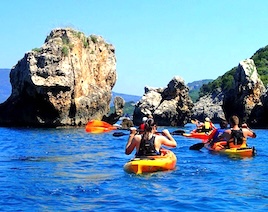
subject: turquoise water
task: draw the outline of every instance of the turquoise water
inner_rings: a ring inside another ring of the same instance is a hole
[[[219,211],[268,211],[268,205],[268,157],[267,130],[256,130],[257,138],[248,140],[248,144],[257,148],[257,154],[254,158],[242,159],[236,159],[221,155],[211,153],[205,149],[198,151],[189,150],[189,146],[199,142],[199,140],[175,136],[179,147],[173,149],[178,159],[176,170],[139,176],[128,174],[123,171],[123,165],[134,155],[128,156],[124,154],[124,148],[127,136],[113,138],[112,133],[94,135],[86,133],[83,128],[73,129],[44,129],[0,128],[0,211],[206,211],[210,210]],[[187,125],[183,130],[190,131],[194,125]],[[173,132],[176,128],[168,128]]]

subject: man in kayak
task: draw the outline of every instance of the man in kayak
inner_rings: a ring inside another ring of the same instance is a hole
[[[136,156],[146,156],[159,155],[161,154],[160,150],[162,144],[168,147],[175,147],[177,146],[177,142],[175,140],[171,135],[167,129],[162,130],[162,135],[156,135],[157,131],[157,127],[153,119],[149,118],[150,119],[147,119],[145,123],[144,134],[137,134],[136,128],[132,128],[125,149],[125,154],[130,155],[135,148],[136,150]]]
[[[247,147],[247,142],[246,144],[247,137],[257,138],[256,137],[256,133],[247,127],[247,125],[243,124],[241,129],[239,126],[239,118],[236,116],[232,116],[229,121],[231,128],[232,129],[227,129],[222,136],[227,140],[227,148],[238,148]]]

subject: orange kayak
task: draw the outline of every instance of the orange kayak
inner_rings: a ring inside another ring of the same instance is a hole
[[[161,149],[161,155],[157,156],[152,156],[136,157],[131,160],[124,165],[124,170],[128,173],[141,174],[146,173],[150,173],[159,171],[163,171],[174,170],[176,165],[177,159],[175,155],[172,151],[165,149]]]
[[[197,132],[197,130],[193,130],[193,131],[187,134],[188,133],[184,133],[183,136],[191,138],[195,138],[199,139],[206,140],[212,139],[217,130],[215,129],[207,133],[203,132]]]

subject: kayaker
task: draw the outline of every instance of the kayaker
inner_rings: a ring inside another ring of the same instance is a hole
[[[198,132],[202,132],[209,133],[211,130],[216,129],[216,128],[212,122],[211,121],[209,117],[206,117],[204,121],[205,122],[200,122],[196,119],[194,119],[196,120],[191,122],[195,122],[196,126],[196,130],[194,131]]]
[[[148,118],[146,116],[142,118],[142,125],[141,123],[138,129],[139,131],[143,132],[145,127],[145,123]]]
[[[137,156],[161,155],[160,149],[162,144],[163,145],[169,147],[175,147],[177,146],[177,142],[175,140],[171,135],[167,129],[162,130],[162,135],[156,135],[157,131],[157,126],[152,118],[148,118],[145,123],[144,134],[137,134],[137,132],[136,128],[132,128],[129,130],[131,130],[125,149],[125,154],[130,155],[135,148],[136,150],[136,156]]]
[[[193,122],[196,126],[196,132],[202,132],[202,128],[203,130],[204,123],[199,121],[200,120],[194,119],[196,120],[192,120],[192,124]]]
[[[228,122],[226,120],[222,120],[220,123],[220,128],[217,128],[217,129],[211,141],[210,142],[209,146],[214,150],[218,151],[222,149],[224,149],[227,144],[227,142],[226,138],[223,137],[223,135],[228,127]]]
[[[229,121],[231,128],[232,129],[227,129],[223,135],[227,140],[227,148],[238,148],[247,147],[247,143],[246,142],[248,137],[256,138],[256,133],[247,127],[247,125],[242,126],[242,128],[239,127],[239,118],[236,116],[232,116]]]
[[[212,122],[211,121],[209,117],[206,117],[204,123],[202,130],[202,131],[207,133],[214,129],[216,129],[216,128]]]

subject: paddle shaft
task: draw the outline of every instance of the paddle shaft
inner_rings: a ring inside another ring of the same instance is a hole
[[[130,135],[127,133],[120,132],[116,132],[112,134],[114,135],[112,136],[119,137],[127,135]],[[177,130],[173,132],[172,131],[171,135],[181,135],[186,132],[183,130]],[[162,132],[156,132],[156,134],[162,134]]]

